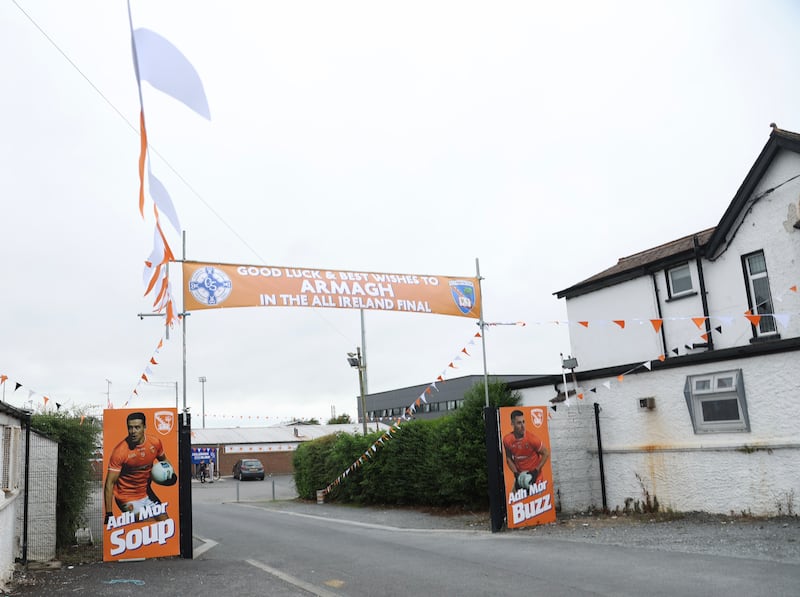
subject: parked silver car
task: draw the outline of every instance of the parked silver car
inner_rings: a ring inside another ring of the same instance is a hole
[[[254,459],[240,459],[235,464],[233,468],[233,477],[239,480],[250,479],[255,479],[264,480],[265,476],[265,470],[261,461]]]

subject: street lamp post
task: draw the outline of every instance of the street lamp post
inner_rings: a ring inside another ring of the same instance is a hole
[[[202,409],[202,428],[205,429],[205,407],[204,392],[204,388],[206,380],[206,376],[201,376],[197,379],[201,384]]]
[[[365,399],[364,380],[364,376],[366,367],[362,357],[361,348],[357,346],[356,353],[348,352],[347,355],[347,359],[350,366],[358,370],[359,380],[360,401],[362,414],[363,432],[365,436],[368,432],[367,425],[367,416]]]

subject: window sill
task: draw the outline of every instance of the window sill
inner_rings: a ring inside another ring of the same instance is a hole
[[[698,295],[698,291],[688,291],[690,292],[682,293],[683,294],[668,297],[665,301],[667,303]]]
[[[750,339],[750,344],[753,344],[769,342],[778,340],[782,339],[779,333],[775,333],[773,334],[765,335],[761,336],[757,336]]]

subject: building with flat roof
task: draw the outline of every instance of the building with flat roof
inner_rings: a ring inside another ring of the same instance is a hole
[[[367,394],[365,398],[368,422],[390,422],[404,415],[409,407],[415,404],[418,398],[424,394],[425,398],[415,409],[413,418],[424,419],[434,419],[456,410],[462,406],[466,392],[476,384],[484,381],[484,375],[469,375],[438,382],[411,386],[383,392]],[[489,375],[489,381],[498,380],[508,383],[521,380],[528,380],[538,376],[529,375]],[[358,410],[359,421],[361,416],[360,404]]]

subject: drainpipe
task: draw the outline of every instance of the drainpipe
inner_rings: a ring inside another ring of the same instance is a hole
[[[608,513],[604,466],[602,444],[601,438],[599,417],[600,407],[596,401],[594,407],[597,441],[600,473],[603,513]]]
[[[704,276],[702,264],[702,257],[698,240],[696,234],[693,238],[693,242],[700,287],[700,292],[704,317],[705,317],[705,324],[707,340],[707,350],[710,351],[714,350],[713,344],[713,340],[711,332],[711,325],[709,315],[708,305],[704,280]]]
[[[660,334],[662,345],[662,354],[667,355],[667,345],[665,335],[665,327],[663,324],[663,317],[661,307],[660,297],[655,272],[651,272],[651,278],[656,301],[657,315],[662,322]]]

